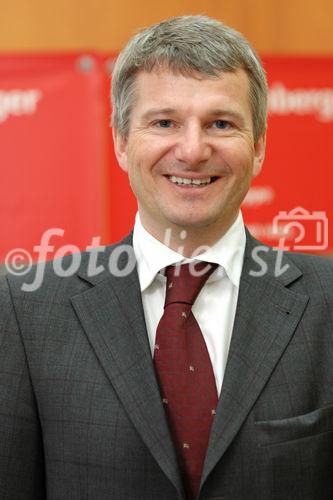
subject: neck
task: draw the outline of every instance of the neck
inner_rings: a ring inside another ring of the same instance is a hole
[[[216,243],[219,239],[223,237],[231,226],[230,224],[225,227],[220,226],[214,230],[211,225],[204,227],[182,227],[170,224],[169,227],[165,227],[162,231],[160,227],[155,228],[150,225],[145,224],[145,221],[141,217],[141,221],[145,229],[155,238],[174,251],[188,258],[195,257],[201,254]]]

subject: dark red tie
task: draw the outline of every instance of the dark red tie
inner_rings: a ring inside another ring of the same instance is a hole
[[[191,310],[192,306],[205,282],[217,266],[200,261],[194,267],[193,263],[166,267],[167,283],[164,313],[157,327],[154,357],[154,363],[162,399],[176,450],[183,478],[188,500],[197,498],[211,427],[214,417],[218,399],[215,379],[208,351],[200,328]]]

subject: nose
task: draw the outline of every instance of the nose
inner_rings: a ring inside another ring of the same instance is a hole
[[[212,153],[212,149],[205,132],[200,125],[196,123],[188,126],[181,130],[175,148],[175,158],[180,162],[186,163],[187,165],[194,166],[206,161],[209,159]]]

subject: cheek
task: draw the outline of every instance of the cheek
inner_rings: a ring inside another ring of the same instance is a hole
[[[222,150],[220,156],[229,166],[235,173],[241,173],[252,171],[254,163],[254,148],[250,145],[246,143],[237,141],[228,145]]]
[[[142,141],[139,143],[133,143],[128,149],[128,156],[129,168],[135,169],[134,168],[142,170],[146,169],[151,163],[153,156],[153,149],[149,147],[149,145]]]
[[[147,162],[144,155],[139,157],[137,153],[133,156],[129,156],[128,176],[129,182],[134,193],[138,198],[142,196],[146,192],[151,191],[150,187],[151,183],[151,175],[150,171],[147,166]]]

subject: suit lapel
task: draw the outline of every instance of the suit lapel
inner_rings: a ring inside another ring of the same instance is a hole
[[[159,391],[155,376],[145,323],[138,278],[135,268],[130,274],[120,277],[113,276],[108,272],[92,279],[82,273],[81,277],[95,286],[72,298],[72,303],[88,338],[102,366],[110,380],[131,420],[137,431],[166,475],[181,493],[182,486],[175,455],[160,397]]]
[[[241,427],[255,402],[259,396],[289,342],[302,315],[308,301],[308,297],[293,292],[285,287],[301,276],[299,269],[291,262],[284,257],[283,266],[288,266],[282,274],[275,276],[277,252],[270,250],[259,255],[265,257],[262,266],[266,263],[264,276],[259,277],[252,274],[259,271],[258,266],[252,257],[255,241],[248,235],[248,240],[241,280],[237,307],[233,332],[223,384],[206,458],[202,480],[202,484],[217,462],[223,455]]]

